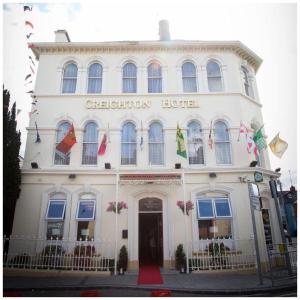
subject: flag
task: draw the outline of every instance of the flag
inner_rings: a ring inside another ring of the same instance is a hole
[[[143,149],[143,145],[144,147],[143,143],[144,145],[143,134],[143,125],[141,120],[141,133],[140,148],[141,152]]]
[[[284,153],[288,147],[288,143],[283,140],[279,138],[279,132],[272,140],[269,144],[269,146],[274,155],[275,155],[280,158],[281,158]]]
[[[37,126],[37,124],[35,121],[36,132],[37,134],[35,143],[40,143],[41,141]]]
[[[238,140],[236,141],[240,141],[240,135],[243,134],[245,135],[245,137],[247,145],[247,150],[249,154],[253,152],[257,158],[258,156],[258,150],[256,145],[254,141],[253,140],[253,131],[249,129],[241,122],[240,121],[240,126]]]
[[[28,11],[26,10],[32,11],[32,7],[25,5],[24,6],[24,11]]]
[[[33,24],[31,22],[27,21],[25,21],[25,25],[29,25],[32,29],[33,28]]]
[[[58,145],[56,146],[56,150],[57,150],[65,154],[67,154],[70,150],[73,145],[77,142],[76,139],[75,132],[73,124],[72,124],[69,129],[66,135]]]
[[[212,122],[211,120],[209,135],[208,144],[211,149],[212,149],[213,144],[212,135]]]
[[[263,136],[262,129],[263,125],[259,130],[257,130],[253,137],[253,140],[257,146],[258,150],[261,151],[267,147],[266,143]]]
[[[105,133],[104,135],[98,151],[98,155],[104,155],[106,150],[107,144],[107,134]]]
[[[184,137],[178,124],[177,122],[176,143],[177,141],[177,155],[179,155],[185,158],[187,158],[187,155],[184,141]]]

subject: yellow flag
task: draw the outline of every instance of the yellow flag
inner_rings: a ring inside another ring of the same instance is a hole
[[[274,155],[275,155],[280,158],[281,158],[284,153],[288,147],[288,143],[279,138],[279,133],[278,133],[269,144],[269,146]]]

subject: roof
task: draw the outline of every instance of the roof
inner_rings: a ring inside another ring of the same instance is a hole
[[[210,50],[227,50],[237,54],[243,59],[247,60],[250,65],[251,63],[256,73],[262,63],[262,59],[251,50],[239,41],[209,41],[187,40],[180,40],[160,41],[157,40],[153,41],[124,41],[102,42],[66,42],[62,43],[58,42],[42,42],[32,43],[29,45],[38,60],[42,53],[54,52],[58,52],[87,51],[104,51],[145,50],[173,51],[180,50],[203,50],[201,51]]]

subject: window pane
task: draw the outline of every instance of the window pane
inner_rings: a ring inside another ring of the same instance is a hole
[[[164,162],[164,140],[163,129],[161,124],[157,122],[155,122],[150,125],[149,132],[149,163],[151,164],[158,165],[162,165]]]
[[[98,145],[97,143],[86,143],[84,144],[83,145],[83,151],[82,164],[87,165],[97,165],[97,161]]]
[[[149,65],[147,69],[148,71],[148,92],[151,93],[161,93],[162,91],[162,81],[161,77],[162,77],[160,64],[155,63],[153,63]]]
[[[72,64],[69,64],[65,67],[63,75],[63,82],[62,93],[75,93],[76,89],[77,75],[77,67],[75,64],[71,63]]]
[[[222,84],[221,77],[210,77],[212,78],[208,78],[208,87],[210,92],[217,92],[222,91]]]
[[[198,220],[199,238],[200,239],[224,238],[232,238],[231,225],[231,219],[213,219],[209,220]]]
[[[64,222],[48,222],[47,225],[47,239],[50,240],[51,238],[51,236],[53,240],[57,239],[61,240],[63,236],[63,232]]]
[[[94,201],[80,201],[78,210],[77,219],[89,219],[93,220],[94,219],[95,203]]]
[[[102,79],[100,78],[89,78],[88,83],[88,93],[101,93],[102,87]]]
[[[215,125],[214,129],[215,141],[229,141],[229,136],[227,127],[225,123],[220,121],[218,122],[216,122]]]
[[[217,77],[221,76],[220,68],[218,63],[213,61],[209,61],[207,65],[207,73],[208,77],[214,77],[218,76]]]
[[[216,217],[229,217],[231,216],[230,212],[229,203],[228,199],[216,199],[215,202],[216,213]]]
[[[102,66],[100,64],[96,63],[92,64],[89,68],[89,77],[102,77]]]
[[[204,164],[203,144],[202,137],[201,125],[197,122],[193,121],[188,124],[188,133],[187,131],[188,137],[188,143],[189,159],[189,163],[192,164]]]
[[[199,200],[197,201],[198,207],[198,218],[210,218],[214,216],[213,211],[212,200]]]
[[[94,221],[80,221],[78,222],[77,235],[77,240],[89,240],[94,239]]]
[[[77,77],[77,68],[76,64],[70,63],[72,64],[68,64],[65,68],[64,73],[64,78],[71,77]]]
[[[50,201],[49,204],[47,218],[56,219],[63,219],[64,215],[65,201]]]
[[[74,79],[64,79],[63,82],[63,88],[62,92],[65,93],[75,93],[76,89],[76,81],[78,80]]]
[[[212,233],[211,229],[213,225],[213,220],[198,220],[199,238],[200,239],[210,239],[214,237],[213,232]]]

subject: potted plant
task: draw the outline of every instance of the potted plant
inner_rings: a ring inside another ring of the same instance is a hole
[[[185,204],[186,211],[186,215],[189,215],[189,211],[190,211],[194,208],[194,204],[190,201],[187,201]],[[179,208],[180,208],[183,213],[184,213],[184,201],[177,201],[177,203],[176,203]]]
[[[180,271],[181,273],[185,273],[184,272],[186,268],[186,256],[183,249],[183,245],[181,244],[180,243],[177,247],[175,254],[175,265],[176,269]]]
[[[120,202],[118,202],[117,209],[116,208],[116,202],[109,202],[109,205],[106,211],[111,212],[118,213],[119,215],[122,209],[126,209],[128,208],[126,203],[122,201]]]
[[[127,249],[125,245],[123,245],[120,250],[118,264],[118,270],[120,275],[123,275],[126,270],[127,272],[128,258],[128,254]]]

